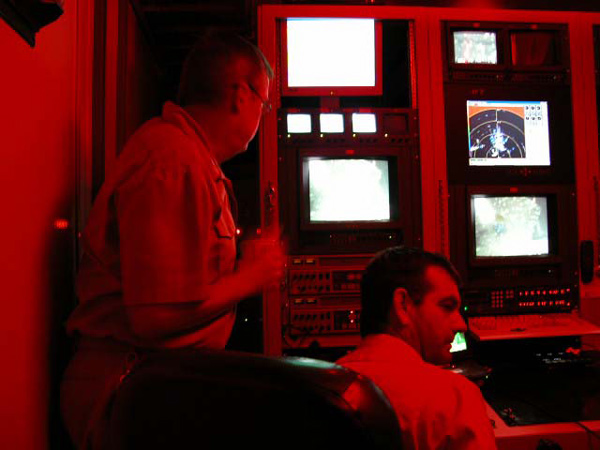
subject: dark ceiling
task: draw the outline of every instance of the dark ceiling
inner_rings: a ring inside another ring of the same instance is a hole
[[[547,0],[320,0],[204,0],[130,0],[153,50],[167,86],[171,85],[177,79],[182,61],[199,33],[207,27],[213,27],[233,31],[256,43],[257,15],[257,6],[264,3],[327,4],[347,5],[352,4],[412,6],[463,6],[472,7],[480,6],[501,8],[522,9],[587,10],[596,11],[600,9],[598,0],[555,0],[551,2]]]
[[[181,64],[191,46],[200,32],[208,27],[232,31],[245,37],[251,41],[256,42],[256,20],[258,0],[130,0],[151,46],[164,77],[167,86],[172,85],[178,77]]]

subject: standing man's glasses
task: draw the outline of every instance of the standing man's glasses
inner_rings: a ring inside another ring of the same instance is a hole
[[[268,113],[272,110],[272,106],[269,100],[268,99],[264,99],[259,93],[250,83],[246,83],[252,92],[259,98],[262,103],[263,111],[263,113]]]

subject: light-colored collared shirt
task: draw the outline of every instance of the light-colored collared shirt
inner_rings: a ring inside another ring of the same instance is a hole
[[[201,128],[184,109],[168,101],[163,108],[162,116],[151,120],[134,133],[119,157],[113,174],[105,183],[97,196],[82,238],[84,254],[77,281],[78,306],[68,321],[68,331],[95,338],[108,338],[129,344],[146,347],[179,347],[188,346],[223,348],[229,338],[235,315],[234,307],[218,312],[211,305],[207,287],[234,270],[236,254],[234,221],[231,210],[233,203],[230,184],[212,154]],[[132,332],[124,307],[184,304],[197,301],[199,311],[206,310],[206,317],[194,329],[184,330],[160,340],[150,342],[142,340]]]
[[[483,398],[478,387],[465,377],[424,362],[420,355],[402,339],[386,334],[379,334],[366,337],[357,349],[339,360],[338,364],[345,366],[369,378],[382,389],[394,407],[403,434],[404,450],[435,450],[439,449],[486,450],[496,448],[495,440],[490,421],[487,416]]]

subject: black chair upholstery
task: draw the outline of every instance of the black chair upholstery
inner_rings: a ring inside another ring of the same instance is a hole
[[[251,354],[226,351],[193,351],[186,350],[150,354],[143,358],[121,385],[114,399],[105,447],[112,450],[136,449],[234,449],[241,448],[303,450],[326,449],[397,450],[401,448],[400,432],[394,411],[381,391],[370,381],[352,371],[331,363],[305,358],[272,358]]]

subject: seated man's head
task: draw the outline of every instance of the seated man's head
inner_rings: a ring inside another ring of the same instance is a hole
[[[402,247],[393,247],[377,254],[367,267],[363,276],[361,287],[362,304],[361,321],[361,334],[365,336],[378,333],[385,333],[400,337],[419,352],[425,361],[435,364],[445,364],[451,361],[450,347],[456,332],[466,330],[466,325],[460,313],[461,300],[459,290],[460,278],[451,263],[443,256],[414,248]]]

